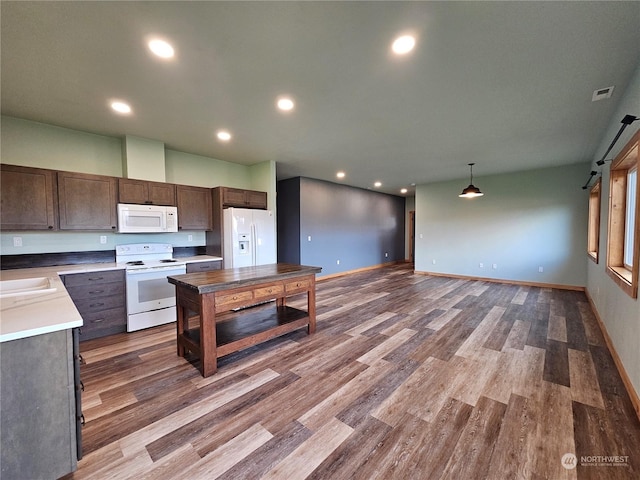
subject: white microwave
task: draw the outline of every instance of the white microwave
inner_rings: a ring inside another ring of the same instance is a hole
[[[118,232],[123,233],[157,233],[178,232],[177,207],[169,206],[144,205],[130,204],[118,204],[117,208],[118,212]]]

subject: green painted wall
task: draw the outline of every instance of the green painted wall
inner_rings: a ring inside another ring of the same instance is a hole
[[[457,196],[466,183],[465,179],[418,186],[416,190],[416,271],[518,281],[577,286],[586,286],[586,265],[584,261],[586,249],[588,193],[581,188],[591,168],[588,163],[499,175],[473,177],[475,183],[486,195],[475,199],[462,199]]]
[[[1,116],[1,139],[0,163],[123,177],[123,139],[93,134],[6,116]],[[171,243],[175,246],[199,246],[205,244],[205,232],[182,232],[171,234],[137,235],[106,232],[12,232],[2,231],[0,235],[0,247],[2,255],[76,251],[113,250],[117,244],[153,241]],[[167,182],[205,187],[226,186],[268,191],[269,208],[275,211],[275,162],[267,161],[251,166],[241,165],[206,157],[165,149],[164,173]],[[13,236],[22,236],[23,247],[13,247]],[[100,236],[106,236],[107,244],[99,243]],[[156,151],[161,142],[151,141]]]
[[[0,120],[1,163],[113,176],[122,176],[122,141],[118,138],[103,136],[10,117],[2,116]]]
[[[636,391],[640,396],[640,300],[629,297],[615,284],[605,271],[607,246],[609,186],[609,176],[610,162],[601,167],[594,163],[601,159],[613,139],[621,127],[621,119],[628,114],[640,116],[640,67],[639,67],[630,86],[621,98],[619,106],[615,114],[611,119],[607,133],[602,139],[597,153],[593,159],[593,170],[602,172],[602,188],[601,192],[599,264],[585,260],[588,267],[587,289],[610,336],[615,348]],[[640,122],[634,122],[624,132],[607,158],[612,160],[618,154],[632,136],[640,127]]]

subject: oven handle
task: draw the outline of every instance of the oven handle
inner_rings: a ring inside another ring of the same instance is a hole
[[[125,275],[137,275],[154,273],[167,272],[167,276],[169,275],[182,274],[186,273],[186,264],[181,267],[175,267],[171,268],[161,267],[152,267],[144,269],[127,270]]]

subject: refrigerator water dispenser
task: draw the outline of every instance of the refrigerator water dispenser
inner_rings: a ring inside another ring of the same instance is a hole
[[[245,234],[242,234],[238,235],[239,240],[238,243],[238,253],[241,254],[249,254],[250,252],[250,235]]]

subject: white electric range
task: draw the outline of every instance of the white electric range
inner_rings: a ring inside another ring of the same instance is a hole
[[[186,262],[173,258],[173,248],[172,244],[156,243],[143,243],[120,245],[116,246],[116,263],[123,265],[126,271],[127,323],[127,331],[130,332],[176,321],[176,308],[175,287],[167,281],[167,276],[186,273]]]

